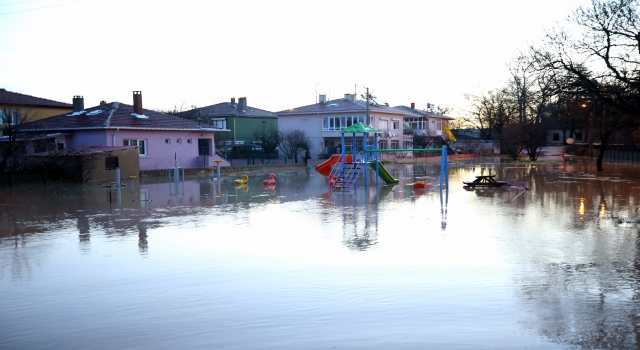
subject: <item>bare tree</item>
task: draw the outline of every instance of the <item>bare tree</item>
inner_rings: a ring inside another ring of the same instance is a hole
[[[303,130],[295,129],[294,130],[280,131],[279,136],[279,149],[284,153],[287,158],[292,159],[298,162],[299,156],[301,152],[305,151],[305,159],[306,155],[310,149],[310,141]]]
[[[640,36],[640,17],[638,0],[592,0],[590,5],[579,7],[568,20],[568,25],[577,28],[577,34],[573,36],[567,31],[561,28],[557,28],[547,33],[543,47],[531,48],[536,58],[544,68],[556,75],[558,81],[563,81],[563,92],[573,93],[586,99],[589,104],[596,106],[602,105],[601,109],[606,112],[596,114],[605,115],[606,122],[589,127],[590,134],[602,136],[600,152],[604,153],[608,141],[606,125],[615,125],[620,128],[635,129],[640,123],[634,116],[640,114]],[[604,171],[599,153],[597,165],[597,171]],[[606,129],[592,132],[602,127]],[[614,122],[610,118],[619,118]],[[591,121],[596,117],[591,115]]]
[[[152,109],[158,112],[167,114],[181,117],[187,119],[197,121],[198,117],[198,112],[199,108],[196,105],[186,106],[184,102],[183,104],[179,106],[176,103],[173,107],[166,109]]]
[[[479,95],[466,95],[467,100],[471,101],[471,109],[469,112],[472,117],[463,118],[464,122],[472,125],[479,130],[483,139],[498,139],[503,127],[513,121],[516,113],[511,98],[506,89],[498,89]]]
[[[25,153],[25,142],[33,135],[22,132],[22,124],[36,120],[36,110],[31,106],[25,106],[19,101],[5,101],[0,104],[0,120],[2,136],[0,139],[0,173],[11,173],[20,171],[22,162],[22,157]]]
[[[270,159],[270,156],[275,153],[280,142],[280,134],[277,129],[277,128],[272,125],[267,126],[263,123],[260,127],[255,130],[254,134],[254,138],[258,143],[262,149],[266,157]]]

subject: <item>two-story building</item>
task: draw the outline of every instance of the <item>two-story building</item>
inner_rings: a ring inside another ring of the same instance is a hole
[[[229,132],[222,132],[217,134],[217,146],[250,145],[256,143],[255,134],[261,130],[278,129],[278,119],[277,114],[261,109],[248,106],[246,97],[239,97],[237,103],[235,98],[231,98],[231,102],[225,102],[203,107],[195,108],[178,114],[179,117],[201,122],[219,130],[226,130]]]
[[[72,112],[72,104],[50,100],[10,91],[0,87],[0,135],[2,135],[2,130],[27,122],[34,121],[63,113]]]
[[[404,119],[404,126],[403,133],[406,135],[412,135],[425,136],[435,138],[439,137],[446,139],[451,138],[447,134],[448,125],[449,121],[455,119],[450,117],[435,113],[431,111],[420,110],[415,108],[415,103],[412,102],[410,107],[404,106],[396,106],[395,108],[399,109],[418,115],[417,117],[408,117]]]
[[[379,149],[411,149],[413,145],[413,135],[418,132],[445,138],[442,132],[442,121],[448,122],[451,118],[407,107],[391,107],[374,98],[368,101],[356,99],[355,94],[345,94],[343,98],[327,101],[325,95],[320,95],[318,103],[277,112],[279,129],[284,131],[298,129],[304,131],[311,143],[310,153],[312,157],[325,157],[329,154],[340,152],[340,148],[344,146],[347,153],[353,150],[352,140],[346,140],[344,145],[340,144],[341,137],[339,131],[356,123],[361,122],[381,132],[377,145]]]

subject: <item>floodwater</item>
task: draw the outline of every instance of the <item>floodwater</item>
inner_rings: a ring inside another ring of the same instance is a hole
[[[197,179],[171,184],[165,179],[143,182],[125,180],[120,194],[100,185],[37,185],[0,189],[0,349],[373,349],[634,349],[640,347],[640,173],[636,167],[608,164],[605,174],[596,175],[595,165],[574,160],[563,165],[515,165],[491,159],[482,163],[450,163],[448,191],[439,192],[439,165],[391,165],[386,168],[402,182],[394,186],[359,183],[354,193],[328,193],[326,179],[314,171],[276,174],[277,187],[265,190],[261,183],[268,175],[251,175],[247,187],[236,188],[232,178],[220,180]],[[500,180],[514,179],[530,188],[524,192],[506,188],[464,189],[461,183],[490,172]],[[410,185],[415,181],[428,181],[427,191],[417,191]]]

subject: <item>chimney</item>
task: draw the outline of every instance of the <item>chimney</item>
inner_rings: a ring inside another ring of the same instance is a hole
[[[355,99],[355,94],[344,94],[344,99],[356,100]]]
[[[411,109],[415,109],[415,102],[411,102]]]
[[[100,103],[101,107],[102,106],[107,104],[106,100],[101,100]]]
[[[231,102],[230,103],[231,105],[235,105],[236,103],[235,98],[231,98]]]
[[[79,112],[84,110],[84,101],[83,96],[73,96],[73,103],[72,101],[73,108],[73,112]]]
[[[326,95],[322,94],[320,95],[319,96],[319,103],[325,103],[326,101]]]
[[[135,113],[139,115],[143,115],[142,100],[142,98],[141,91],[133,91],[133,107],[134,113]]]
[[[247,107],[246,97],[240,97],[238,100],[238,109],[242,111],[246,111]]]

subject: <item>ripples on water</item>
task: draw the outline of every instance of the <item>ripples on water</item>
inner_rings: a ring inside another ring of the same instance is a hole
[[[450,164],[450,190],[441,197],[438,189],[439,169],[438,165],[388,166],[401,183],[397,185],[365,188],[361,182],[354,193],[329,193],[325,179],[313,171],[278,175],[274,190],[261,188],[262,176],[252,176],[247,187],[236,188],[231,178],[219,183],[206,179],[187,181],[176,186],[163,182],[131,183],[121,191],[121,203],[109,202],[108,189],[97,185],[39,185],[0,189],[0,330],[0,349],[99,348],[235,348],[239,349],[326,348],[436,348],[459,349],[494,348],[560,349],[565,348],[637,348],[640,322],[638,274],[639,185],[635,167],[609,166],[605,175],[593,175],[592,166],[576,162],[560,167],[495,164]],[[504,188],[465,190],[461,183],[489,170],[499,178],[526,182],[531,190],[522,193]],[[429,182],[427,192],[414,191],[411,185],[416,180]]]

